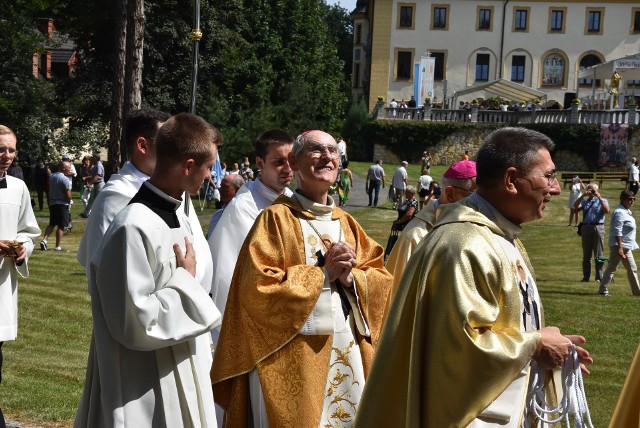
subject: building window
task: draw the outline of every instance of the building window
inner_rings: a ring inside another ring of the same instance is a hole
[[[489,81],[489,76],[490,54],[476,54],[476,81]]]
[[[631,34],[640,34],[640,8],[634,8],[632,9],[631,18]]]
[[[397,25],[397,29],[414,29],[414,16],[415,4],[407,3],[399,3],[397,11],[398,12]]]
[[[640,80],[628,80],[625,82],[628,88],[640,88]]]
[[[356,24],[355,28],[354,29],[354,44],[356,45],[360,45],[362,42],[362,24]]]
[[[413,50],[396,50],[396,80],[411,80],[412,75],[413,63]]]
[[[360,61],[361,59],[361,49],[359,48],[355,48],[354,51],[354,61]]]
[[[548,33],[565,33],[565,22],[566,8],[557,8],[553,7],[555,8],[550,8]]]
[[[493,7],[479,6],[477,14],[478,18],[476,30],[492,31],[492,23]]]
[[[604,15],[604,8],[587,8],[586,13],[585,34],[602,34],[603,23]]]
[[[580,61],[579,66],[580,70],[602,63],[602,59],[597,56],[592,54],[588,54],[583,57]],[[591,87],[594,79],[578,79],[578,86],[586,86]],[[596,79],[595,84],[598,87],[600,87],[600,79]]]
[[[435,58],[434,73],[434,81],[442,81],[446,79],[446,52],[435,52],[431,51],[430,56]]]
[[[518,82],[524,82],[525,76],[525,72],[526,56],[514,55],[512,58],[511,77],[511,81]]]
[[[432,18],[431,29],[438,30],[448,30],[448,15],[449,5],[442,5],[432,4]]]
[[[528,26],[529,8],[520,8],[514,10],[514,16],[513,31],[521,31],[525,32],[528,31]]]
[[[361,86],[360,81],[360,63],[354,63],[353,66],[353,88],[358,88]]]
[[[544,59],[543,66],[543,74],[542,85],[549,85],[560,86],[564,85],[565,65],[565,59],[559,55],[555,54],[551,54]]]

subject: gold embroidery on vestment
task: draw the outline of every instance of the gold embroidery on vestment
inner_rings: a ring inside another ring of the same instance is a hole
[[[333,377],[327,390],[327,397],[332,399],[329,408],[333,410],[329,417],[329,421],[324,428],[335,428],[339,427],[341,423],[350,422],[354,420],[357,407],[357,403],[350,399],[350,392],[359,382],[355,380],[353,375],[354,371],[349,358],[354,341],[351,341],[348,346],[343,349],[336,348],[332,348],[332,362],[330,366],[330,371],[337,365]]]

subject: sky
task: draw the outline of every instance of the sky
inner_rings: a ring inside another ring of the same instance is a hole
[[[326,0],[326,3],[330,5],[337,4],[351,12],[354,8],[355,10],[356,0]]]

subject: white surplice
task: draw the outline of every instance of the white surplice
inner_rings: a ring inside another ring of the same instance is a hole
[[[213,263],[213,276],[211,290],[212,297],[214,302],[223,315],[226,305],[230,285],[237,259],[245,239],[259,214],[274,202],[280,194],[265,185],[258,179],[254,181],[249,181],[244,184],[225,208],[214,230],[210,235],[208,241]],[[285,188],[283,194],[287,196],[293,195],[289,188]],[[217,342],[217,328],[213,335],[215,344]]]
[[[77,259],[84,268],[88,278],[90,274],[90,261],[93,254],[97,249],[108,227],[116,216],[129,202],[138,191],[142,185],[149,177],[137,169],[131,162],[127,161],[117,174],[112,175],[95,200],[77,253]],[[188,203],[189,223],[194,232],[194,238],[192,242],[198,262],[196,279],[204,283],[211,280],[212,274],[212,269],[210,261],[211,257],[208,244],[202,232],[202,228],[190,198],[183,199],[179,209],[184,211],[184,205]]]
[[[39,236],[41,232],[32,209],[29,190],[23,181],[11,176],[5,175],[4,179],[0,181],[0,240],[16,240],[23,243],[27,255],[23,263],[18,267],[13,257],[0,257],[0,341],[14,340],[17,336],[18,312],[18,291],[17,274],[24,278],[29,276],[28,265],[28,260],[33,250],[33,239]]]
[[[117,215],[91,259],[89,283],[92,300],[94,331],[89,357],[85,387],[74,427],[216,427],[216,420],[210,375],[212,361],[210,331],[220,324],[221,315],[207,294],[211,283],[199,281],[184,269],[177,267],[172,245],[178,243],[185,252],[184,236],[194,241],[194,233],[184,213],[178,206],[181,202],[162,194],[165,201],[173,201],[180,227],[172,228],[148,207],[140,203],[130,204]],[[148,185],[157,195],[161,191]]]

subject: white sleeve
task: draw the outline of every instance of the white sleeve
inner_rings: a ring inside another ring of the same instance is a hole
[[[124,346],[131,349],[144,351],[167,347],[200,335],[211,330],[220,323],[221,316],[206,292],[193,276],[182,268],[175,268],[175,260],[157,260],[158,254],[150,237],[144,235],[139,229],[129,226],[119,226],[109,232],[108,239],[100,255],[95,274],[95,280],[99,301],[101,311],[112,336]],[[159,264],[164,264],[165,268],[155,269]]]
[[[256,219],[247,210],[238,208],[237,201],[233,200],[224,210],[216,227],[208,240],[209,247],[213,261],[211,295],[216,307],[224,314],[231,281],[239,254],[245,239]]]

